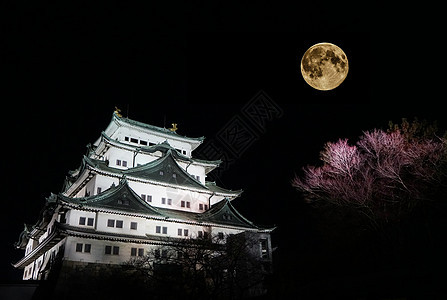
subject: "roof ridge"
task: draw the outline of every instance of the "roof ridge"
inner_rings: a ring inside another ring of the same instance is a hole
[[[143,128],[160,132],[166,134],[182,138],[190,139],[191,140],[202,141],[206,138],[204,136],[196,138],[188,137],[183,135],[179,135],[179,134],[166,128],[164,128],[149,124],[141,122],[141,121],[134,120],[127,117],[120,117],[115,113],[113,113],[113,119],[115,119],[119,121],[125,122],[131,125]]]

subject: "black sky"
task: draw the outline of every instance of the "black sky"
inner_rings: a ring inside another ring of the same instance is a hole
[[[0,59],[2,78],[3,151],[9,154],[3,160],[2,258],[0,268],[1,280],[18,279],[21,275],[11,269],[10,262],[19,260],[23,253],[12,248],[25,222],[33,225],[48,193],[59,193],[67,171],[78,167],[87,144],[95,141],[110,121],[114,107],[118,106],[129,118],[159,126],[178,123],[180,134],[194,137],[205,136],[211,140],[262,89],[283,111],[282,116],[266,123],[265,132],[220,176],[218,184],[234,189],[244,188],[243,196],[233,203],[244,215],[256,223],[278,226],[273,243],[284,250],[296,243],[311,239],[305,215],[306,209],[289,183],[304,165],[317,163],[319,153],[325,142],[347,137],[353,140],[365,130],[386,127],[389,120],[398,121],[404,117],[437,120],[441,128],[446,128],[439,78],[436,74],[439,56],[431,54],[424,45],[432,41],[421,33],[429,24],[414,30],[412,18],[394,19],[394,13],[380,6],[350,7],[333,7],[324,4],[292,7],[271,4],[261,1],[232,4],[205,3],[195,6],[162,7],[158,6],[139,8],[127,6],[42,3],[25,1],[3,4],[1,25],[6,33]],[[309,47],[318,42],[331,42],[342,48],[348,56],[350,67],[348,77],[342,85],[332,91],[323,92],[314,90],[304,82],[300,74],[299,59]]]

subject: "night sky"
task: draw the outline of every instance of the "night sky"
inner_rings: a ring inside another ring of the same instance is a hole
[[[162,127],[178,123],[178,133],[192,137],[205,136],[207,141],[219,142],[219,134],[233,121],[243,119],[254,133],[253,141],[218,175],[217,184],[230,189],[244,189],[244,194],[232,203],[244,216],[258,224],[277,227],[272,242],[277,247],[279,270],[294,266],[293,256],[312,242],[312,223],[307,216],[308,209],[290,183],[305,165],[318,163],[319,153],[325,142],[347,137],[353,141],[366,130],[387,127],[388,121],[416,117],[438,122],[439,127],[446,128],[442,79],[436,75],[443,56],[425,50],[431,38],[423,33],[425,28],[432,30],[432,24],[414,24],[413,19],[402,14],[400,20],[394,18],[396,11],[373,6],[343,8],[326,5],[293,7],[273,5],[260,1],[230,5],[204,3],[194,6],[136,8],[92,5],[23,2],[5,4],[0,9],[2,27],[7,34],[0,58],[3,133],[2,204],[2,227],[0,279],[4,281],[21,279],[21,272],[14,271],[10,264],[21,258],[24,253],[12,247],[23,228],[23,223],[34,224],[47,196],[60,191],[67,172],[79,166],[87,144],[94,142],[109,123],[116,105],[125,117]],[[331,42],[343,49],[349,60],[348,78],[335,90],[323,92],[312,89],[300,76],[299,61],[309,47],[318,42]],[[242,111],[261,90],[281,112],[254,129]],[[284,256],[293,259],[286,267]],[[194,153],[202,153],[199,147]]]

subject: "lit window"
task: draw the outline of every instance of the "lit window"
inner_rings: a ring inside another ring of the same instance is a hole
[[[261,258],[269,258],[268,247],[268,240],[266,239],[262,239],[260,240],[261,248]]]
[[[159,173],[160,176],[163,176],[164,174],[163,170],[160,170]]]

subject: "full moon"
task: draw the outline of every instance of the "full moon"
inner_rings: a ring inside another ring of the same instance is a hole
[[[309,48],[302,57],[301,64],[301,72],[304,79],[310,86],[318,90],[322,90],[324,91],[331,90],[339,86],[345,79],[348,73],[348,60],[346,55],[340,47],[330,43],[318,43]]]

